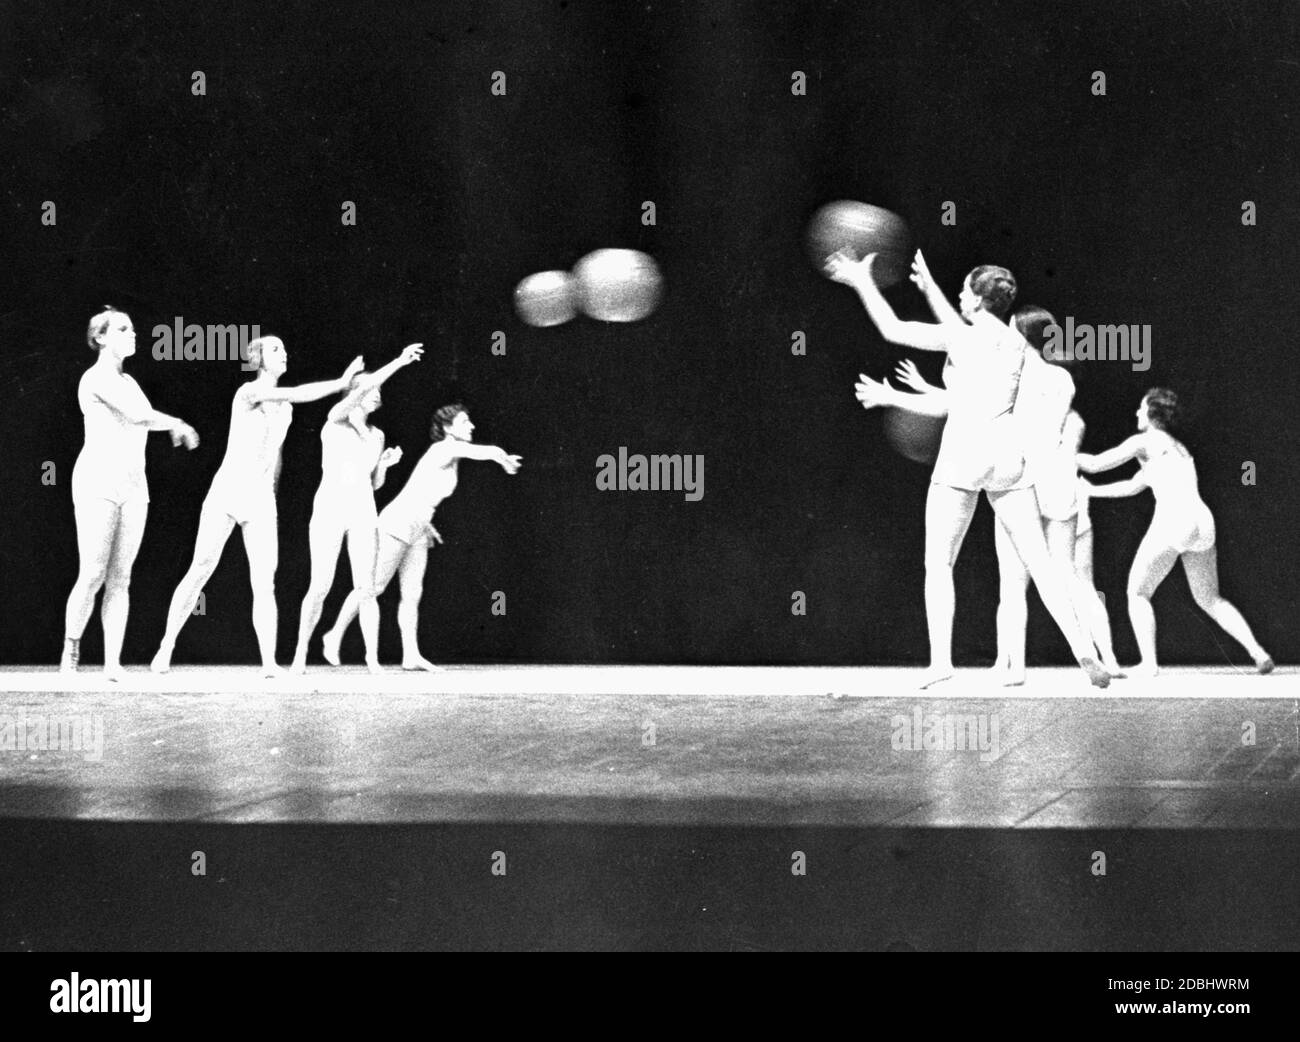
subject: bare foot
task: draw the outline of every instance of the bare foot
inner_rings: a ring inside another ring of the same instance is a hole
[[[444,668],[433,663],[422,656],[404,659],[401,666],[402,670],[408,671],[445,672]]]
[[[295,658],[289,668],[290,674],[297,675],[305,675],[306,671],[306,665],[305,660]]]
[[[150,665],[151,671],[157,674],[165,674],[169,672],[171,667],[170,664],[171,653],[160,648],[154,657]]]
[[[368,672],[373,675],[381,675],[387,671],[382,667],[378,661],[368,661],[366,664]]]
[[[274,662],[262,664],[262,677],[265,679],[275,679],[283,677],[287,675],[287,671]]]
[[[1275,668],[1275,661],[1269,656],[1265,655],[1262,659],[1256,661],[1256,667],[1258,672],[1262,675],[1266,675],[1272,672]]]
[[[922,674],[918,685],[919,689],[925,689],[951,679],[956,673],[950,665],[945,667],[931,667]]]
[[[1086,655],[1080,660],[1080,664],[1087,674],[1091,684],[1100,689],[1108,688],[1111,678],[1109,673],[1096,659]]]
[[[340,651],[341,637],[334,634],[332,630],[324,634],[322,647],[324,659],[332,666],[340,666]]]

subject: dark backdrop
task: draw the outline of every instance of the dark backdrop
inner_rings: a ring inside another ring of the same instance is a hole
[[[801,228],[818,203],[848,196],[904,213],[950,293],[973,263],[1002,262],[1021,278],[1022,298],[1084,321],[1152,324],[1153,368],[1140,374],[1121,362],[1084,365],[1077,395],[1093,451],[1125,437],[1143,389],[1168,383],[1188,398],[1203,494],[1218,516],[1222,583],[1278,657],[1295,660],[1295,330],[1298,214],[1293,137],[1300,49],[1294,5],[957,3],[753,5],[721,2],[620,4],[573,0],[552,4],[6,5],[0,18],[0,114],[4,508],[3,655],[7,662],[55,662],[77,555],[68,481],[83,433],[75,396],[88,317],[106,302],[129,311],[141,335],[131,371],[157,407],[189,419],[205,439],[193,455],[151,436],[147,464],[154,503],[134,578],[126,662],[147,661],[161,633],[167,601],[188,563],[202,498],[224,450],[231,395],[246,376],[234,362],[160,362],[149,356],[155,323],[255,323],[287,340],[291,383],[335,376],[357,351],[374,367],[413,339],[427,343],[426,361],[391,380],[375,422],[407,453],[379,502],[398,488],[426,443],[430,410],[456,398],[469,404],[480,437],[525,456],[519,477],[470,463],[436,523],[448,543],[432,555],[421,628],[427,650],[446,661],[870,663],[924,660],[921,545],[926,470],[897,456],[851,395],[856,372],[887,373],[896,354],[872,332],[851,292],[820,279],[802,255]],[[514,282],[607,245],[651,251],[668,277],[664,305],[645,323],[529,329],[511,311]],[[287,441],[281,493],[281,657],[289,655],[308,572],[306,530],[318,467],[324,403],[299,407]],[[178,648],[178,662],[252,662],[247,569],[237,534]],[[989,509],[982,505],[958,568],[957,656],[969,664],[991,656],[996,580]],[[705,497],[597,491],[595,459],[619,447],[705,455]],[[1149,497],[1095,504],[1098,582],[1111,601],[1121,657],[1135,653],[1123,606],[1124,576],[1152,508]],[[1179,571],[1156,597],[1162,655],[1173,662],[1244,660],[1194,607]],[[1066,661],[1065,644],[1035,603],[1029,652],[1038,661]],[[384,599],[384,656],[397,654],[393,588]],[[86,629],[85,658],[99,660],[98,617]],[[41,227],[41,201],[57,202],[58,226]],[[342,201],[357,202],[358,226],[340,226]],[[1242,227],[1242,200],[1258,204],[1258,226]],[[940,226],[942,201],[957,203],[957,226]],[[492,591],[507,593],[507,616],[489,614]],[[807,73],[807,97],[791,95],[792,71]],[[189,92],[194,69],[207,74],[206,98]],[[642,201],[656,202],[657,226],[641,226]],[[489,93],[493,71],[507,73],[507,96]],[[808,615],[791,615],[793,590],[807,593]],[[791,355],[793,331],[806,332],[807,357]],[[1093,70],[1107,73],[1107,96],[1091,94]],[[507,356],[491,355],[493,331],[507,333]],[[1257,484],[1241,484],[1244,460],[1257,464]],[[346,591],[342,564],[326,617]],[[911,314],[916,296],[903,288],[893,298]]]

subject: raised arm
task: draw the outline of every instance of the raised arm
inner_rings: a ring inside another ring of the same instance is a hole
[[[900,320],[877,286],[871,270],[876,254],[871,252],[856,262],[845,253],[836,253],[829,258],[826,265],[827,274],[834,280],[850,286],[856,290],[869,316],[883,337],[892,343],[923,350],[948,351],[958,329],[952,324],[936,324]],[[967,328],[963,322],[961,332]]]
[[[936,320],[941,323],[964,323],[964,319],[938,287],[929,270],[921,251],[917,249],[913,262],[910,279],[922,292]]]
[[[333,380],[318,381],[291,387],[259,387],[253,382],[249,391],[250,404],[255,405],[265,402],[287,402],[295,404],[313,402],[330,395],[346,392],[351,379],[364,368],[363,358],[359,356],[353,360],[340,378]]]
[[[1079,453],[1076,458],[1080,470],[1089,474],[1101,472],[1112,469],[1137,457],[1144,443],[1143,434],[1136,434],[1131,436],[1118,446],[1099,454]]]
[[[1088,494],[1090,498],[1117,498],[1131,496],[1150,486],[1140,473],[1131,478],[1121,481],[1098,485],[1088,483]]]
[[[400,355],[375,373],[362,377],[343,399],[332,407],[328,415],[329,422],[344,422],[348,416],[358,405],[362,397],[371,390],[381,385],[401,368],[419,360],[423,353],[423,346],[418,342],[404,348]]]

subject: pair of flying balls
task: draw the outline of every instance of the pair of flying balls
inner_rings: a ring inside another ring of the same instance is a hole
[[[559,270],[545,271],[526,276],[514,290],[514,307],[522,322],[537,327],[557,326],[571,320],[580,312],[599,321],[624,323],[637,321],[651,315],[663,296],[663,279],[655,260],[643,252],[627,249],[599,249],[581,258],[570,272]]]
[[[903,217],[883,208],[849,200],[841,200],[824,204],[810,219],[804,241],[810,260],[824,275],[826,261],[834,253],[843,252],[858,260],[869,252],[878,254],[872,268],[875,280],[883,289],[895,285],[909,276],[916,243]],[[886,438],[895,450],[908,459],[922,463],[932,463],[936,458],[945,422],[943,418],[916,414],[900,408],[886,407],[882,423]]]

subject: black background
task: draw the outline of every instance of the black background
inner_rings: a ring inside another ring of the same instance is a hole
[[[1152,325],[1152,368],[1140,374],[1123,362],[1085,364],[1075,378],[1091,451],[1129,434],[1141,392],[1162,383],[1187,397],[1203,495],[1217,516],[1222,586],[1278,658],[1295,659],[1295,285],[1300,224],[1291,122],[1300,60],[1294,5],[932,3],[767,5],[560,3],[0,6],[0,300],[3,403],[3,660],[56,662],[77,552],[68,482],[83,437],[75,384],[88,363],[85,321],[106,302],[130,312],[140,337],[128,367],[157,407],[193,422],[205,441],[192,455],[150,438],[151,514],[135,572],[124,662],[145,662],[161,637],[167,601],[190,560],[200,505],[224,449],[231,395],[247,376],[234,362],[165,362],[150,357],[155,323],[253,323],[287,341],[291,383],[336,376],[358,351],[375,368],[413,339],[427,343],[426,361],[392,379],[374,421],[407,455],[379,502],[398,489],[426,444],[429,412],[451,399],[468,403],[479,437],[525,457],[519,477],[470,463],[436,521],[448,544],[432,555],[421,624],[426,652],[445,661],[859,663],[923,661],[922,546],[926,470],[897,456],[851,395],[856,373],[886,374],[897,354],[873,333],[852,293],[817,276],[801,251],[806,217],[829,198],[860,198],[904,213],[950,294],[974,263],[1005,263],[1021,280],[1021,298],[1084,322]],[[512,313],[517,279],[605,246],[642,248],[659,259],[669,288],[661,310],[642,324],[527,328]],[[327,402],[297,408],[281,481],[280,652],[288,657],[308,574],[306,535]],[[177,662],[254,662],[246,563],[231,547],[178,645]],[[957,661],[991,657],[996,583],[990,512],[982,505],[958,568]],[[1098,585],[1108,595],[1121,660],[1136,653],[1123,605],[1125,575],[1152,508],[1149,497],[1095,504]],[[705,498],[597,491],[595,459],[618,449],[705,455]],[[1214,663],[1246,657],[1195,608],[1180,572],[1155,597],[1163,660]],[[1030,661],[1067,661],[1064,642],[1037,606],[1030,627]],[[396,656],[395,588],[383,600],[383,657]],[[83,658],[99,661],[100,627],[92,618]],[[490,615],[492,590],[508,594],[507,617]],[[1242,201],[1258,204],[1258,227],[1241,225]],[[807,593],[808,616],[791,615],[791,591]],[[342,201],[357,203],[357,227],[340,225]],[[891,294],[905,314],[918,314],[915,293]],[[41,226],[42,201],[57,203],[57,227]],[[957,203],[957,226],[940,226],[943,201]],[[642,201],[656,202],[657,226],[641,226]],[[507,96],[489,93],[494,70],[507,73]],[[807,73],[807,97],[791,95],[793,71]],[[207,74],[207,96],[190,94],[193,70]],[[791,355],[793,331],[806,332],[808,356]],[[507,333],[507,356],[490,353],[493,331]],[[1107,96],[1092,95],[1093,70],[1106,72]],[[348,585],[342,563],[326,618]],[[1241,484],[1245,460],[1257,464],[1257,485]]]

